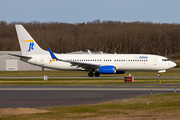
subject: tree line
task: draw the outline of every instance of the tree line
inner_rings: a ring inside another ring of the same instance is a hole
[[[52,22],[42,23],[35,21],[29,23],[17,22],[7,23],[4,21],[0,21],[0,51],[19,51],[20,49],[15,29],[15,24],[22,24],[25,28],[31,35],[39,45],[41,47],[46,50],[49,46],[53,52],[58,53],[66,53],[76,51],[81,51],[79,50],[85,51],[88,49],[92,51],[101,51],[109,53],[138,54],[155,54],[164,56],[166,50],[168,54],[168,57],[175,58],[180,58],[180,24],[165,24],[146,22],[132,22],[126,23],[128,22],[112,21],[102,21],[96,20],[91,22],[83,23],[70,24],[66,23]]]

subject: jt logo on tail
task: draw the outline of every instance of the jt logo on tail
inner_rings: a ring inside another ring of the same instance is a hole
[[[30,42],[29,47],[28,53],[29,52],[31,52],[29,51],[34,50],[33,46],[34,48],[34,40],[26,40],[21,42]]]
[[[31,51],[29,50],[34,50],[33,45],[34,47],[34,42],[30,42],[29,47],[28,53],[29,52]]]

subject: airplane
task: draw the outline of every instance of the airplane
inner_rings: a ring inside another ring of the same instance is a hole
[[[124,74],[126,70],[127,71],[156,71],[158,72],[157,76],[160,77],[163,72],[176,66],[176,63],[163,56],[146,54],[105,54],[102,52],[99,54],[92,54],[90,50],[89,49],[87,54],[61,54],[53,53],[48,47],[48,51],[44,50],[41,48],[39,46],[31,36],[22,25],[19,24],[15,25],[15,26],[20,46],[22,54],[23,55],[9,54],[18,57],[23,61],[34,65],[57,70],[78,71],[87,71],[89,77],[94,77],[92,76],[99,77],[101,73],[102,74]]]

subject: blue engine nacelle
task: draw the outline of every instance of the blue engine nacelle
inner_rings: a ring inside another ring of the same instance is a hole
[[[116,73],[116,69],[115,66],[101,66],[98,68],[98,72],[101,74],[115,74]]]
[[[99,74],[123,74],[126,72],[124,71],[116,71],[116,67],[114,66],[100,66],[98,69]]]

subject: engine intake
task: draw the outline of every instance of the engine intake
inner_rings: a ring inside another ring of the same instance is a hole
[[[115,66],[100,66],[97,71],[100,73],[98,74],[123,74],[126,72],[124,71],[117,71]]]
[[[101,74],[115,74],[116,73],[116,69],[115,66],[101,66],[98,68],[98,72]]]

